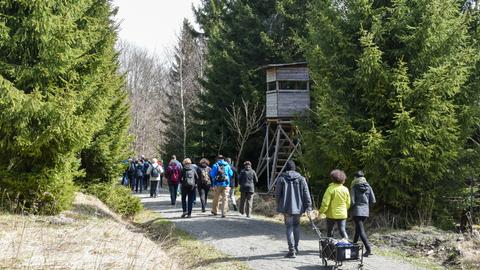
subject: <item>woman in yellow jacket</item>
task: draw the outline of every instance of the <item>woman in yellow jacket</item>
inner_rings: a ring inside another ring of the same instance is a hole
[[[342,238],[348,239],[348,236],[346,232],[346,220],[348,216],[348,210],[350,206],[350,196],[348,188],[343,185],[346,179],[346,175],[343,171],[339,170],[333,170],[330,175],[332,182],[328,187],[323,197],[321,207],[319,212],[321,216],[326,216],[327,220],[327,237],[333,237],[333,233],[334,225],[337,224],[337,227]]]

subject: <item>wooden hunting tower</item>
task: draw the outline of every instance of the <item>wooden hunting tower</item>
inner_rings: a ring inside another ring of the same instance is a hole
[[[310,106],[310,81],[308,68],[306,62],[297,62],[299,63],[275,64],[265,66],[267,87],[266,96],[266,130],[265,137],[258,164],[256,171],[259,176],[266,171],[267,177],[268,192],[272,191],[279,175],[284,172],[287,161],[291,160],[295,153],[300,153],[300,138],[297,127],[293,125],[292,120],[295,118],[303,117],[306,111]]]

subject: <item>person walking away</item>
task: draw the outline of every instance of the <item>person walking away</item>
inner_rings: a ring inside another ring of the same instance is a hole
[[[139,193],[139,188],[141,194],[143,190],[143,186],[142,182],[144,174],[143,173],[143,164],[141,160],[137,160],[136,162],[135,169],[135,192]]]
[[[368,240],[366,232],[365,233],[364,223],[369,216],[369,208],[370,204],[376,203],[374,193],[371,187],[364,176],[363,171],[357,171],[354,176],[354,179],[351,184],[351,214],[353,218],[355,225],[355,232],[353,240],[354,243],[357,243],[360,236],[366,250],[363,256],[367,257],[372,254],[371,251],[371,246]]]
[[[175,161],[171,160],[168,166],[165,171],[165,176],[167,179],[171,201],[171,205],[175,205],[177,196],[178,188],[181,178],[182,171]]]
[[[212,183],[210,175],[211,169],[209,166],[210,162],[206,158],[202,158],[199,165],[197,169],[197,173],[199,177],[199,181],[197,184],[197,188],[199,193],[201,204],[201,206],[202,212],[206,212],[206,207],[207,203],[208,193],[211,187],[211,183]]]
[[[150,161],[147,159],[142,155],[143,167],[143,175],[144,173],[143,181],[144,189],[147,190],[148,190],[150,183],[149,183],[150,178],[147,172],[148,172],[148,168],[150,167]]]
[[[226,214],[228,211],[228,194],[230,187],[230,180],[233,176],[233,172],[230,167],[228,163],[225,161],[223,156],[219,155],[217,158],[217,162],[213,165],[210,175],[212,180],[212,184],[214,193],[214,197],[212,205],[212,209],[211,213],[216,216],[218,212],[219,203],[223,204],[222,205],[221,211],[222,215],[222,218],[225,218]]]
[[[162,167],[158,162],[157,158],[152,158],[152,163],[149,167],[147,171],[147,175],[149,175],[150,187],[150,197],[156,198],[157,196],[157,189],[159,181],[161,180],[161,176],[164,172]]]
[[[187,158],[183,162],[182,179],[181,183],[182,205],[183,213],[181,217],[183,218],[186,217],[190,218],[191,216],[193,206],[193,202],[196,185],[198,181],[198,175],[192,163],[191,159]]]
[[[298,248],[300,237],[300,218],[303,213],[308,212],[312,210],[312,206],[310,194],[307,183],[304,177],[297,172],[296,171],[295,161],[289,160],[286,164],[285,168],[286,172],[282,173],[277,180],[275,191],[277,206],[277,212],[278,212],[284,215],[284,222],[286,226],[286,233],[288,245],[288,253],[284,256],[287,258],[295,258],[298,253]]]
[[[127,174],[129,179],[129,184],[132,192],[134,191],[135,187],[135,180],[136,174],[135,176],[136,159],[129,159],[129,166],[127,170]]]
[[[233,210],[236,211],[238,210],[236,201],[235,192],[235,188],[238,187],[238,181],[236,181],[238,176],[237,168],[233,166],[231,158],[227,157],[225,160],[229,165],[233,172],[233,176],[232,178],[231,176],[229,188],[230,186],[228,198],[231,203],[233,207]]]
[[[331,180],[332,180],[324,194],[319,212],[321,216],[326,216],[327,220],[327,237],[333,237],[333,232],[335,224],[336,224],[341,237],[344,239],[348,239],[348,236],[346,232],[346,221],[348,214],[348,210],[350,206],[350,197],[349,190],[343,184],[345,183],[346,177],[345,173],[341,170],[333,170],[330,174]]]
[[[242,216],[245,212],[247,218],[250,218],[252,208],[254,191],[255,186],[258,182],[258,178],[256,172],[252,169],[250,161],[244,161],[244,168],[241,172],[239,176],[239,182],[241,195],[239,208],[239,212]]]

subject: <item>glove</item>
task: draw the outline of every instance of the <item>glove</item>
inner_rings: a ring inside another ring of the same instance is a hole
[[[322,213],[322,214],[319,215],[319,219],[325,219],[326,217],[326,215]]]

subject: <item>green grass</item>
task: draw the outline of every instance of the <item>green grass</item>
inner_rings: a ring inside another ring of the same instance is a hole
[[[414,256],[410,254],[406,254],[406,253],[398,249],[376,248],[375,251],[376,254],[386,257],[388,257],[400,260],[425,269],[434,270],[443,270],[448,269],[436,263],[431,259],[424,257]]]
[[[145,230],[147,236],[158,244],[169,254],[174,254],[177,262],[181,264],[182,268],[190,269],[233,270],[245,270],[250,269],[246,264],[234,258],[219,251],[212,246],[203,243],[184,231],[179,229],[171,222],[166,220],[159,214],[146,210],[138,214],[134,220],[135,225]]]

